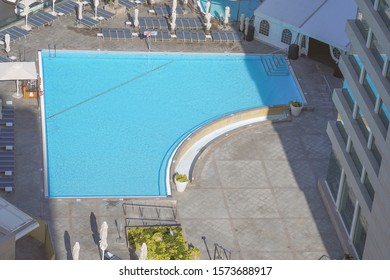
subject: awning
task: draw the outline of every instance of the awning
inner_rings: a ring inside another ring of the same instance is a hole
[[[35,62],[9,62],[5,63],[0,63],[0,81],[21,80],[33,80],[37,79],[37,71]]]
[[[24,212],[17,208],[7,201],[0,197],[0,228],[3,228],[12,233],[15,234],[15,239],[17,240],[26,235],[39,226],[38,222]]]
[[[345,31],[345,28],[347,20],[356,18],[357,8],[355,0],[274,0],[270,1],[266,1],[259,6],[255,12],[255,16],[257,16],[271,20],[287,28],[292,28],[298,32],[333,46],[346,50],[349,44],[349,39]]]

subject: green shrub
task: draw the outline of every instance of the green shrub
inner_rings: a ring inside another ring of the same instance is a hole
[[[303,104],[299,101],[295,100],[291,101],[288,103],[295,107],[301,107],[302,105]]]
[[[147,246],[147,259],[152,260],[190,260],[197,259],[200,254],[200,250],[195,247],[190,247],[183,235],[182,228],[180,227],[172,227],[156,226],[158,227],[136,228],[130,228],[128,231],[128,237],[129,243],[135,250],[139,250],[144,242]]]
[[[189,182],[189,179],[188,179],[186,174],[179,174],[179,173],[175,175],[175,177],[176,181],[181,182]]]

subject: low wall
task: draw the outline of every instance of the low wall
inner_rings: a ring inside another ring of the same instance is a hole
[[[243,111],[223,117],[208,124],[197,130],[191,134],[180,143],[168,165],[167,176],[167,185],[172,185],[173,181],[172,180],[174,174],[177,173],[186,174],[191,181],[191,171],[192,165],[195,159],[203,149],[206,146],[212,141],[229,131],[248,125],[268,120],[275,121],[281,121],[290,119],[289,107],[285,105],[278,105],[276,106],[267,106]]]

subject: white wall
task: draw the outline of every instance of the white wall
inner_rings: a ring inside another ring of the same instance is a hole
[[[263,16],[255,15],[254,23],[255,31],[255,39],[269,44],[282,49],[288,49],[289,45],[285,44],[281,42],[282,31],[285,29],[289,29],[291,31],[292,35],[292,43],[294,43],[298,34],[299,34],[295,28],[295,27],[279,21],[275,21],[274,19],[270,19]],[[263,19],[267,20],[268,21],[270,25],[269,36],[265,36],[265,35],[259,33],[260,23]]]

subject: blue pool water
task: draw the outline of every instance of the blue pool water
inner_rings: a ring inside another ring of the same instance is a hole
[[[234,21],[240,21],[240,15],[244,12],[245,16],[250,18],[254,15],[254,11],[258,8],[260,4],[260,0],[212,0],[211,3],[210,10],[211,16],[220,19],[224,19],[225,15],[225,10],[226,6],[229,6],[231,15],[229,20]],[[208,0],[200,0],[200,2],[203,12],[205,11]]]
[[[168,159],[179,142],[189,133],[203,124],[227,114],[264,105],[285,104],[294,99],[303,100],[292,76],[267,76],[258,55],[206,55],[86,52],[57,52],[56,57],[49,57],[48,52],[42,51],[48,170],[48,196],[53,197],[141,196],[167,196],[165,180]]]

